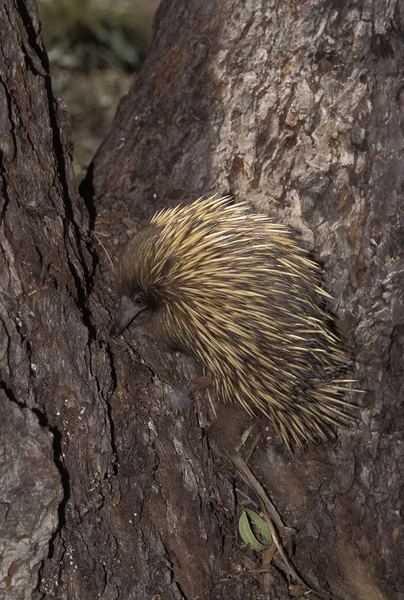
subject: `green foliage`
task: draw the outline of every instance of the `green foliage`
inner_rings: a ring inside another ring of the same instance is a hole
[[[39,8],[43,29],[43,33],[51,64],[60,68],[65,68],[88,73],[94,70],[119,68],[130,72],[138,69],[144,58],[150,33],[151,18],[158,2],[137,0],[128,1],[120,0],[38,0]]]
[[[243,542],[255,551],[263,551],[273,543],[272,536],[267,524],[264,521],[257,513],[249,509],[245,509],[241,515],[239,521],[239,532]]]

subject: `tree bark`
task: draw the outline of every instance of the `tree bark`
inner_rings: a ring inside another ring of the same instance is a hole
[[[7,451],[1,465],[0,593],[6,598],[63,599],[252,599],[297,597],[305,591],[288,584],[289,577],[280,560],[261,570],[260,557],[242,547],[237,538],[237,519],[248,489],[211,453],[203,429],[212,415],[203,394],[195,406],[177,410],[174,400],[197,371],[191,360],[161,352],[152,342],[128,331],[122,339],[112,340],[107,332],[115,310],[114,270],[122,246],[156,210],[206,194],[229,192],[291,227],[324,267],[324,280],[343,340],[355,360],[352,371],[364,391],[358,425],[339,433],[336,440],[291,458],[275,439],[261,438],[251,463],[288,526],[294,528],[293,562],[306,580],[334,598],[384,600],[404,597],[402,505],[404,308],[403,290],[404,84],[402,80],[404,9],[398,0],[281,2],[213,0],[163,0],[156,17],[154,36],[144,68],[121,103],[111,132],[97,153],[82,188],[83,200],[75,189],[71,164],[71,136],[65,111],[53,95],[35,7],[31,2],[5,2],[2,7],[0,58],[2,202],[1,354],[3,419],[0,438]]]

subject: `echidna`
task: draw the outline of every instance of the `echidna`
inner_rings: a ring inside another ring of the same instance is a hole
[[[346,363],[346,357],[330,327],[331,319],[321,306],[322,298],[327,295],[319,286],[319,268],[293,239],[285,226],[273,223],[266,215],[250,214],[246,203],[234,203],[230,197],[212,197],[157,213],[146,228],[130,241],[123,256],[120,269],[121,311],[113,330],[115,335],[121,333],[135,317],[150,333],[167,347],[180,350],[200,360],[210,372],[218,398],[225,403],[240,403],[249,414],[264,413],[272,422],[279,435],[288,447],[326,439],[330,430],[330,425],[347,422],[350,417],[345,411],[339,374]]]

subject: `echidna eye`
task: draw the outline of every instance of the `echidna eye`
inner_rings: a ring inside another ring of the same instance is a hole
[[[146,297],[144,293],[142,292],[137,292],[134,296],[133,300],[134,304],[139,305],[145,305],[146,303]]]

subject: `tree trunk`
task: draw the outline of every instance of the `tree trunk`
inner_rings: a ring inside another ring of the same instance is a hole
[[[0,61],[2,194],[1,362],[2,376],[1,468],[0,592],[5,598],[64,599],[285,599],[303,594],[278,558],[261,570],[260,556],[245,549],[237,538],[237,520],[249,490],[211,453],[203,430],[211,415],[203,394],[194,406],[178,411],[171,401],[197,371],[191,360],[161,352],[153,343],[128,331],[123,338],[112,340],[108,332],[115,310],[114,268],[122,246],[156,210],[208,194],[229,192],[291,227],[324,266],[324,279],[343,340],[355,360],[352,371],[364,391],[358,425],[338,433],[337,440],[292,457],[275,441],[261,438],[251,463],[288,526],[295,529],[292,561],[308,583],[324,592],[309,597],[384,600],[404,597],[402,505],[401,501],[404,412],[402,406],[404,332],[402,195],[404,188],[404,84],[402,79],[404,10],[398,0],[281,2],[228,0],[163,0],[156,18],[154,36],[144,68],[121,103],[112,130],[96,156],[82,187],[83,201],[75,189],[71,164],[71,136],[64,108],[54,100],[35,7],[31,2],[3,3]]]

